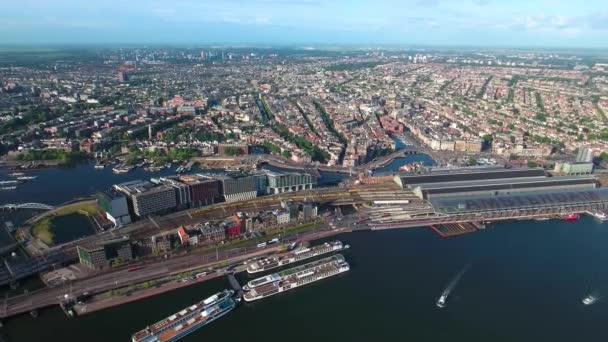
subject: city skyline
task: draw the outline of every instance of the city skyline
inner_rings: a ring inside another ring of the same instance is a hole
[[[102,43],[179,44],[267,44],[274,45],[339,44],[375,45],[392,44],[508,47],[607,48],[608,6],[600,1],[577,3],[562,1],[528,1],[471,0],[461,1],[422,0],[394,1],[390,0],[346,2],[338,1],[329,3],[316,0],[228,0],[220,3],[194,0],[121,2],[114,0],[86,4],[71,0],[64,0],[47,3],[31,0],[5,4],[0,19],[5,23],[0,29],[0,44],[98,44]]]

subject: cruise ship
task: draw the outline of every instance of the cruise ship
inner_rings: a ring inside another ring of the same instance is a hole
[[[243,297],[245,301],[250,302],[260,299],[301,286],[350,270],[350,267],[342,255],[338,254],[333,256],[267,276],[250,281],[243,289],[246,291]]]
[[[289,252],[263,258],[248,265],[247,270],[248,274],[253,274],[269,270],[293,263],[297,262],[328,253],[340,251],[349,248],[349,245],[345,245],[340,241],[332,241],[334,242],[327,243],[309,248],[306,247]]]
[[[132,335],[132,342],[171,342],[176,341],[185,336],[223,316],[236,307],[236,303],[232,297],[234,294],[234,290],[224,290],[204,300],[162,320]]]

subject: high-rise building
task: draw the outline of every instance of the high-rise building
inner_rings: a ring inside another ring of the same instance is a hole
[[[99,207],[106,213],[106,217],[111,221],[117,226],[127,224],[131,222],[131,218],[129,212],[127,201],[126,197],[122,194],[118,192],[114,191],[106,191],[108,192],[98,193],[96,196]]]
[[[240,176],[224,176],[219,179],[221,183],[220,192],[226,202],[231,202],[249,200],[257,197],[257,190],[255,180],[253,176]]]
[[[139,217],[144,217],[151,214],[167,211],[175,208],[177,204],[175,192],[171,186],[165,185],[154,186],[151,182],[143,182],[138,180],[136,181],[124,183],[114,186],[117,190],[122,192],[128,196],[130,208],[128,209],[132,210],[133,214]]]
[[[210,205],[220,200],[220,183],[218,180],[206,177],[188,175],[180,177],[180,181],[189,185],[191,193],[191,207],[199,207],[205,205]]]
[[[576,160],[574,160],[578,163],[590,163],[593,161],[594,153],[592,149],[587,147],[580,147],[577,153]]]

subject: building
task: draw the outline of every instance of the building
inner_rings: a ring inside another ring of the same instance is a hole
[[[218,147],[218,154],[225,155],[230,155],[239,154],[246,155],[250,154],[250,149],[249,145],[245,144],[219,144]]]
[[[577,153],[576,160],[575,158],[576,163],[592,163],[594,155],[594,151],[590,148],[586,147],[582,147],[580,148],[579,148]]]
[[[272,213],[276,216],[276,224],[279,225],[285,225],[290,223],[290,212],[287,210],[277,210]]]
[[[188,245],[189,243],[189,234],[188,234],[183,226],[181,226],[177,229],[177,233],[179,237],[180,241],[182,245]]]
[[[562,164],[557,162],[554,169],[555,172],[564,174],[565,175],[587,175],[592,173],[595,165],[591,162],[576,162],[572,163],[568,162]]]
[[[498,196],[529,192],[555,191],[559,190],[572,191],[594,189],[597,181],[591,176],[582,176],[548,177],[543,169],[535,168],[505,169],[501,168],[461,168],[452,170],[439,169],[429,174],[419,175],[411,175],[398,177],[398,182],[409,189],[421,199],[430,200],[441,198],[455,198],[465,196]]]
[[[152,250],[157,253],[164,252],[171,250],[172,248],[174,236],[175,236],[173,232],[169,232],[171,233],[166,233],[155,235],[151,237],[152,246]]]
[[[77,250],[79,258],[81,264],[94,269],[99,269],[109,267],[114,263],[118,263],[133,260],[133,253],[131,243],[129,237],[126,236],[121,238],[104,242],[91,247],[81,246],[77,246]]]
[[[253,176],[241,176],[224,176],[219,179],[221,183],[220,192],[226,202],[233,202],[253,199],[257,197],[257,189],[255,180]]]
[[[180,176],[180,181],[188,185],[189,185],[190,191],[191,207],[198,207],[215,203],[221,199],[220,190],[220,182],[217,180],[202,176]]]
[[[301,214],[302,218],[303,221],[307,221],[315,219],[317,217],[318,209],[316,205],[316,204],[309,202],[307,203],[303,203],[302,206]]]
[[[191,190],[189,185],[185,183],[180,182],[174,179],[161,177],[163,178],[154,179],[154,177],[151,181],[156,184],[164,184],[174,189],[175,193],[176,201],[176,207],[179,209],[184,209],[189,208],[192,201]]]
[[[271,172],[267,172],[269,194],[270,193],[276,194],[280,193],[312,189],[314,184],[316,184],[316,178],[306,173],[287,173]]]
[[[241,225],[239,217],[236,215],[234,215],[226,219],[221,223],[225,230],[225,235],[227,239],[231,239],[238,238],[241,234]]]
[[[131,218],[129,212],[127,201],[126,197],[122,194],[118,192],[114,191],[106,191],[108,192],[98,193],[96,196],[99,207],[106,213],[106,217],[111,221],[117,226],[119,226],[131,223]]]
[[[136,181],[124,183],[114,186],[116,190],[123,192],[127,196],[130,209],[133,214],[141,218],[155,213],[166,212],[173,209],[177,206],[175,191],[171,186],[165,185],[154,186],[151,182],[143,182],[138,180]]]
[[[212,225],[208,223],[200,226],[201,238],[201,243],[206,242],[218,242],[222,241],[226,239],[226,233],[225,228],[219,225]]]
[[[257,195],[259,196],[268,194],[268,179],[266,173],[262,172],[261,172],[251,175],[254,179],[256,185]]]

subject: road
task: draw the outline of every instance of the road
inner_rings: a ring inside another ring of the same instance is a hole
[[[139,264],[143,268],[130,272],[128,265],[108,272],[95,274],[87,278],[75,281],[60,287],[42,289],[6,299],[0,306],[0,319],[60,303],[66,294],[76,297],[84,293],[95,294],[102,293],[114,289],[165,277],[169,275],[209,267],[217,263],[230,264],[237,262],[241,262],[247,259],[277,251],[287,244],[297,240],[304,241],[309,241],[331,235],[349,231],[349,228],[329,230],[327,226],[321,226],[323,231],[315,230],[311,233],[305,234],[293,234],[283,237],[281,245],[277,244],[261,248],[253,246],[223,250],[213,250],[195,251],[170,257],[166,259],[160,258],[153,260],[148,260]]]

